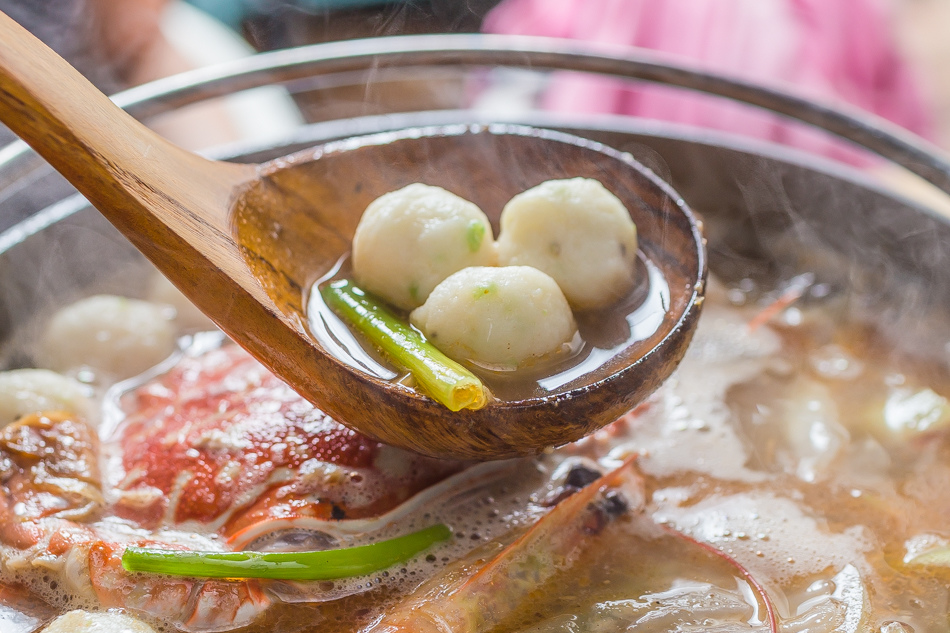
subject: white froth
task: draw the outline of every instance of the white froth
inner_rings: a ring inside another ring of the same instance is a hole
[[[528,502],[534,491],[540,488],[548,477],[548,469],[537,469],[532,461],[521,460],[500,468],[493,464],[476,467],[453,477],[450,485],[433,487],[437,494],[422,493],[387,515],[370,521],[352,521],[369,530],[345,534],[338,529],[347,521],[326,524],[327,531],[338,539],[339,546],[350,547],[385,540],[442,523],[450,527],[454,533],[449,540],[439,543],[408,561],[391,569],[362,577],[324,582],[300,583],[278,583],[268,588],[281,599],[290,602],[329,600],[383,586],[408,591],[438,573],[450,563],[463,558],[476,548],[488,545],[493,552],[500,551],[499,539],[504,542],[507,536],[534,523],[549,510]]]
[[[220,539],[210,538],[189,532],[170,530],[149,531],[133,527],[120,519],[108,518],[85,526],[67,527],[64,522],[49,522],[51,529],[46,538],[33,548],[21,550],[5,546],[0,547],[0,582],[24,585],[33,593],[52,606],[63,611],[74,610],[101,611],[101,606],[91,583],[89,565],[89,544],[74,545],[61,555],[54,555],[48,552],[48,542],[50,537],[58,533],[54,528],[58,525],[62,531],[76,530],[82,532],[89,530],[98,538],[109,543],[119,543],[135,541],[146,538],[155,541],[202,551],[222,551],[226,549]],[[151,622],[160,630],[171,629],[161,623]]]
[[[746,317],[741,313],[722,305],[706,302],[702,316],[684,360],[683,364],[689,366],[719,365],[745,360],[759,359],[780,352],[781,340],[769,327],[759,327],[750,331]]]
[[[669,524],[698,540],[715,545],[734,558],[762,581],[785,583],[797,578],[829,569],[842,569],[851,563],[860,569],[870,569],[864,555],[873,548],[863,528],[856,526],[839,533],[830,532],[814,518],[806,515],[795,500],[757,491],[727,496],[711,496],[693,505],[659,505],[654,514],[655,521]]]
[[[941,558],[945,560],[949,558],[941,554],[946,551],[950,545],[947,539],[933,534],[921,534],[908,539],[905,543],[905,554],[902,561],[906,564],[913,564],[921,559],[927,560],[927,558],[936,559]],[[940,553],[942,556],[934,556],[935,553]],[[928,554],[932,555],[929,558],[924,556]]]
[[[73,610],[58,617],[45,628],[43,633],[155,633],[154,629],[147,624],[127,614],[115,612],[93,613],[81,610]]]
[[[97,610],[99,605],[89,581],[88,569],[83,568],[81,563],[87,548],[75,546],[64,556],[41,555],[46,543],[42,543],[31,550],[22,551],[9,547],[0,547],[0,581],[14,585],[21,584],[50,605],[61,610],[78,609]]]

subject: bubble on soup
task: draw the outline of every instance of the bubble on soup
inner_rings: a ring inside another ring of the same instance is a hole
[[[64,611],[75,610],[98,611],[102,606],[90,583],[88,573],[84,572],[84,564],[80,559],[88,554],[87,548],[80,546],[73,546],[66,554],[55,561],[56,566],[51,569],[25,562],[20,564],[7,564],[3,574],[3,581],[23,586],[51,606]]]
[[[607,307],[626,295],[634,285],[637,250],[637,230],[628,212],[621,201],[596,180],[583,178],[548,181],[515,196],[506,204],[501,216],[501,229],[498,241],[499,263],[506,266],[522,265],[537,268],[554,278],[574,308],[587,310]]]
[[[515,368],[560,352],[569,353],[577,328],[570,308],[558,285],[551,277],[536,269],[524,266],[505,267],[471,267],[453,274],[435,288],[425,303],[411,313],[411,322],[422,331],[429,340],[450,357],[498,368]]]
[[[45,368],[68,374],[74,374],[84,369],[116,379],[128,378],[155,366],[170,355],[176,347],[176,331],[172,321],[175,315],[174,310],[168,306],[112,295],[97,295],[76,302],[59,310],[48,323],[41,338],[37,355],[38,364]]]
[[[399,508],[393,516],[363,522],[365,532],[361,534],[346,533],[344,541],[334,541],[335,547],[361,545],[393,538],[440,523],[452,527],[452,537],[389,569],[366,576],[337,579],[317,586],[301,583],[290,585],[278,583],[270,588],[279,598],[298,603],[316,594],[342,596],[382,587],[397,591],[413,591],[419,583],[469,555],[475,549],[484,546],[493,554],[499,551],[492,543],[515,530],[531,526],[550,509],[526,502],[534,491],[543,485],[549,473],[532,462],[523,460],[518,462],[489,462],[467,469],[416,495]],[[266,536],[261,540],[251,543],[246,549],[256,550],[267,544],[274,550],[283,549]],[[327,536],[314,532],[309,535],[293,534],[294,539],[320,541]]]
[[[729,495],[711,495],[694,504],[684,503],[678,507],[667,505],[653,516],[657,521],[667,523],[701,541],[712,544],[727,552],[762,582],[786,584],[798,577],[820,573],[829,569],[841,570],[850,565],[855,565],[859,571],[871,569],[865,555],[874,549],[865,530],[860,526],[851,526],[840,532],[832,532],[817,519],[806,514],[802,505],[789,498],[761,491]]]
[[[486,216],[476,205],[444,189],[419,183],[415,183],[383,195],[371,203],[363,214],[353,238],[352,255],[354,274],[362,287],[400,308],[409,310],[422,305],[434,287],[451,274],[469,266],[492,266],[497,259],[492,229]]]

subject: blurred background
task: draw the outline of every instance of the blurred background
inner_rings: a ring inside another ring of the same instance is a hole
[[[553,36],[612,46],[633,46],[695,67],[786,89],[823,102],[847,104],[882,117],[942,147],[950,147],[950,73],[944,71],[950,58],[950,2],[943,0],[402,0],[0,0],[0,8],[39,36],[108,94],[177,73],[240,59],[257,52],[357,38],[428,33],[480,32]],[[369,82],[365,78],[307,90],[307,86],[267,89],[225,100],[206,101],[150,120],[150,125],[185,147],[201,149],[236,141],[264,144],[292,132],[304,123],[393,112],[467,108],[509,115],[538,110],[600,115],[629,115],[754,137],[791,146],[865,168],[874,164],[850,148],[811,130],[754,110],[702,96],[599,77],[496,69],[473,77],[432,70],[428,75]],[[0,144],[13,137],[0,130]]]

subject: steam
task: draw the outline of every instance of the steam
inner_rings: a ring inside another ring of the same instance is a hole
[[[950,352],[933,333],[947,331],[948,320],[943,309],[950,297],[941,271],[950,270],[950,229],[942,218],[880,187],[863,172],[828,163],[825,159],[789,152],[783,164],[747,155],[729,169],[739,196],[728,202],[746,210],[747,220],[708,223],[721,233],[709,237],[715,249],[733,259],[736,269],[752,263],[742,276],[787,279],[804,272],[814,273],[816,285],[830,291],[817,298],[806,295],[805,300],[838,301],[837,316],[873,326],[895,349],[944,364],[950,359]],[[710,259],[716,269],[716,254]]]
[[[75,67],[102,90],[108,94],[116,91],[120,86],[117,76],[115,65],[105,58],[96,37],[99,27],[90,0],[0,0],[0,9],[32,33]]]
[[[96,46],[96,24],[89,7],[90,0],[0,0],[0,10],[24,27],[69,62],[107,95],[115,92],[120,88],[115,66]],[[17,139],[6,127],[0,124],[0,148]]]

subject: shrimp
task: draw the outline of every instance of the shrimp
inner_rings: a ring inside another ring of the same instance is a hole
[[[563,500],[524,534],[486,563],[482,561],[463,563],[425,585],[406,601],[369,628],[366,633],[462,633],[489,630],[501,624],[538,586],[574,564],[581,554],[612,520],[643,510],[645,500],[643,481],[631,460]]]

